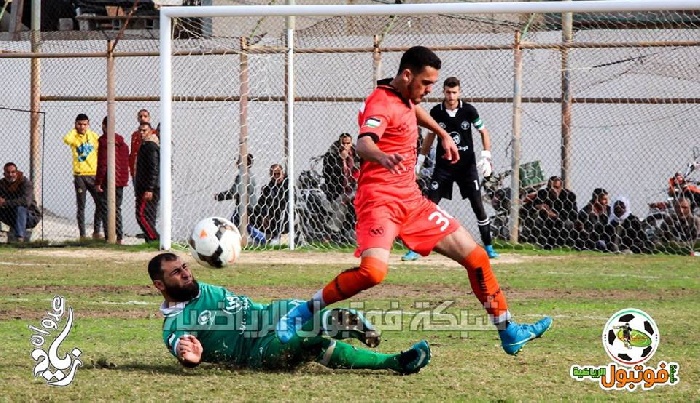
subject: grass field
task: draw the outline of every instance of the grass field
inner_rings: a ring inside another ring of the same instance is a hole
[[[25,249],[0,248],[0,335],[4,362],[0,367],[4,401],[272,401],[572,401],[621,400],[694,401],[700,394],[700,349],[696,338],[700,332],[696,314],[700,311],[699,258],[671,256],[633,256],[551,252],[537,256],[531,252],[506,253],[493,265],[517,321],[533,321],[546,314],[554,318],[554,326],[543,338],[530,343],[516,358],[502,352],[495,330],[444,329],[444,322],[425,322],[411,329],[415,314],[429,306],[432,310],[451,304],[442,314],[482,315],[463,269],[437,255],[408,264],[400,261],[398,252],[392,256],[390,273],[384,283],[352,299],[368,310],[403,309],[400,328],[383,331],[379,352],[396,352],[423,338],[432,344],[433,358],[429,366],[416,375],[402,376],[386,371],[329,370],[313,362],[290,372],[265,373],[204,364],[196,369],[182,369],[164,347],[161,336],[160,294],[150,285],[145,264],[157,252],[103,248]],[[601,333],[606,320],[619,309],[632,307],[644,310],[654,318],[662,334],[658,350],[648,364],[654,366],[661,360],[680,363],[680,384],[660,386],[650,391],[604,391],[593,381],[577,382],[568,375],[572,365],[605,365],[610,361],[601,345]],[[260,301],[289,297],[306,298],[341,270],[356,262],[349,252],[307,252],[269,251],[245,253],[236,269],[213,270],[194,265],[197,280],[220,285]],[[75,315],[73,329],[61,346],[60,357],[78,346],[83,364],[68,387],[48,387],[42,377],[34,378],[30,325],[39,329],[55,295],[63,296]]]

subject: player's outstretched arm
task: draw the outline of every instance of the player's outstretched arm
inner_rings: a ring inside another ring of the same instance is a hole
[[[179,338],[177,349],[177,358],[183,366],[191,368],[200,364],[203,350],[201,343],[195,336],[189,335],[185,335]]]
[[[393,173],[396,174],[406,170],[406,169],[402,162],[404,158],[399,154],[396,153],[392,154],[386,154],[378,148],[371,136],[362,136],[357,140],[356,150],[359,156],[366,161],[377,163],[381,165]]]

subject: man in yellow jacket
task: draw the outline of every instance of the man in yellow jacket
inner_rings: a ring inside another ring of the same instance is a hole
[[[89,119],[87,115],[81,113],[76,117],[74,129],[66,134],[63,140],[71,149],[75,191],[77,204],[77,216],[80,238],[86,238],[85,221],[86,192],[89,192],[92,197],[95,204],[95,212],[93,224],[94,228],[93,234],[93,238],[100,239],[100,224],[102,221],[101,217],[105,214],[101,209],[95,185],[95,178],[97,166],[98,134],[89,129]]]

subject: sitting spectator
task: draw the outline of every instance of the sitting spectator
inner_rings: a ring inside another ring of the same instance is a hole
[[[637,216],[631,214],[629,199],[619,195],[613,202],[610,216],[605,232],[606,234],[605,239],[607,250],[613,252],[627,252],[636,253],[649,252],[651,249],[648,244],[642,223]]]
[[[562,179],[556,176],[550,177],[546,188],[538,191],[533,203],[533,205],[538,217],[536,221],[534,230],[539,232],[537,236],[538,242],[542,247],[549,248],[556,246],[568,245],[572,246],[577,238],[574,230],[574,226],[578,216],[576,196],[573,192],[563,188],[563,183]]]
[[[289,195],[288,190],[289,182],[280,164],[273,164],[270,168],[270,179],[267,185],[262,187],[260,198],[254,212],[255,222],[256,226],[264,232],[273,244],[278,244],[280,234],[286,232],[285,220],[288,204],[288,199]]]
[[[682,173],[678,172],[673,177],[669,179],[669,184],[668,195],[675,199],[685,198],[689,200],[691,204],[691,210],[700,206],[700,187],[688,182]]]
[[[9,162],[4,165],[3,178],[0,182],[0,221],[10,226],[12,230],[11,238],[18,242],[22,242],[27,241],[26,230],[33,228],[37,225],[41,218],[41,213],[36,204],[34,199],[32,182],[21,173],[13,162]]]
[[[352,136],[347,133],[342,133],[325,154],[323,158],[323,173],[326,197],[331,204],[333,213],[330,224],[332,229],[342,234],[354,230],[355,220],[355,215],[353,203],[359,174],[359,160],[352,142]]]
[[[237,206],[240,204],[240,196],[244,190],[241,176],[239,175],[237,169],[237,173],[233,183],[229,190],[217,193],[214,197],[216,201],[233,200]],[[249,199],[248,206],[255,206],[257,202],[256,189],[256,179],[252,172],[252,169],[254,158],[252,154],[247,154],[247,162],[248,182],[247,191]],[[236,165],[239,166],[241,162],[239,160]]]
[[[661,237],[664,241],[671,242],[689,242],[693,244],[699,239],[700,231],[700,217],[696,216],[692,214],[691,205],[690,201],[684,197],[674,202],[674,211],[668,214],[664,219],[660,227]]]
[[[247,188],[248,202],[246,209],[248,216],[248,223],[246,227],[248,233],[256,245],[264,245],[266,242],[265,236],[254,224],[253,210],[257,203],[256,184],[256,180],[252,170],[254,159],[253,155],[249,153],[246,158],[247,162],[248,182]],[[231,217],[231,221],[238,227],[240,224],[240,215],[243,211],[241,208],[241,196],[244,190],[244,185],[240,174],[237,174],[233,184],[229,190],[218,193],[214,195],[215,201],[234,200],[235,206],[234,211]],[[240,158],[235,166],[240,166],[241,163]]]
[[[579,213],[580,232],[579,241],[583,249],[605,249],[603,238],[605,231],[605,226],[608,224],[611,211],[608,194],[606,190],[601,188],[595,188],[592,194],[591,199],[588,203]]]

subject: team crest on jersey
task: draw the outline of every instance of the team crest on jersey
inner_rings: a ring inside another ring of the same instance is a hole
[[[440,127],[444,129],[446,128],[446,124],[444,122],[440,122],[438,123]]]
[[[371,118],[366,119],[364,123],[363,122],[363,126],[371,128],[376,128],[380,126],[381,124],[381,120],[377,118],[373,117],[369,117]]]
[[[437,190],[439,185],[437,181],[432,181],[430,185],[432,190]]]
[[[198,317],[198,324],[202,326],[210,324],[214,323],[213,322],[213,316],[211,312],[207,310],[204,310]]]
[[[463,130],[467,130],[469,127],[469,122],[467,121],[463,121],[461,124],[461,129]]]

